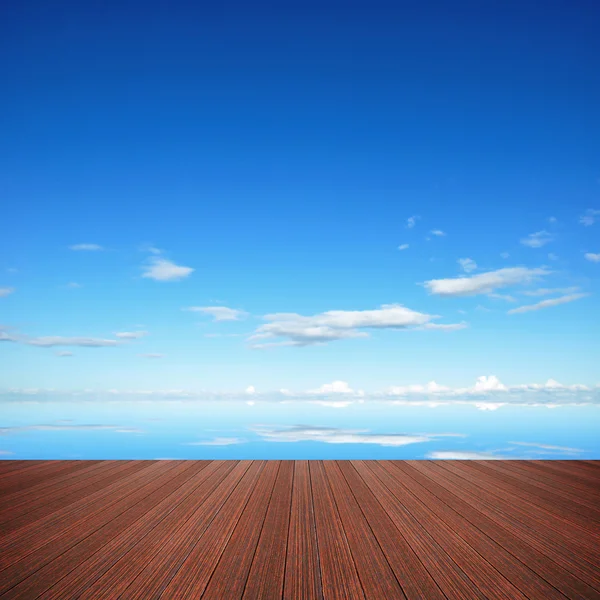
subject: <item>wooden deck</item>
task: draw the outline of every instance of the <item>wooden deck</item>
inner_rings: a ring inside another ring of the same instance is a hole
[[[0,463],[0,598],[135,599],[203,598],[376,599],[470,600],[479,599],[527,600],[600,599],[600,462],[589,461],[4,461]]]

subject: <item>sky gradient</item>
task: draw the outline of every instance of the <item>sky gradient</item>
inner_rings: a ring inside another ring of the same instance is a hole
[[[0,74],[7,90],[0,98],[0,190],[3,230],[0,240],[0,362],[1,450],[18,459],[50,434],[69,440],[70,429],[34,429],[63,422],[143,429],[144,411],[168,413],[177,402],[203,407],[206,415],[218,415],[231,449],[246,443],[267,443],[258,426],[287,427],[313,437],[324,427],[335,429],[335,437],[284,442],[333,447],[345,442],[363,457],[374,448],[401,448],[342,436],[370,421],[369,433],[404,435],[455,433],[468,438],[428,438],[431,449],[415,450],[417,458],[446,450],[505,453],[509,441],[575,447],[589,458],[600,458],[600,450],[586,438],[589,424],[600,425],[600,116],[600,40],[596,32],[600,8],[591,1],[460,2],[345,3],[217,6],[153,2],[86,3],[26,1],[3,7],[0,22]],[[498,416],[538,413],[546,428],[515,440]],[[176,427],[163,434],[184,446],[189,440]],[[245,416],[243,424],[229,423],[235,400]],[[155,458],[159,448],[146,441],[142,455]],[[484,434],[493,417],[499,435]],[[194,412],[197,428],[207,435],[202,419]],[[220,453],[217,445],[193,447]]]

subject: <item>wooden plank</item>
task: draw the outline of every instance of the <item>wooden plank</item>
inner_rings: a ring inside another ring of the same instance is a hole
[[[5,509],[13,510],[25,503],[30,503],[33,499],[45,496],[60,489],[66,489],[66,486],[72,485],[75,480],[79,480],[95,472],[105,471],[125,461],[89,461],[88,465],[78,471],[58,476],[25,490],[2,496],[0,500],[0,514],[4,514]]]
[[[249,520],[247,511],[260,510],[260,505],[266,502],[273,487],[279,466],[276,461],[253,461],[251,467],[212,521],[208,528],[204,530],[191,550],[178,565],[178,569],[159,596],[163,599],[178,598],[198,598],[202,597],[226,549],[237,552],[241,559],[245,548],[236,548],[233,534],[240,522],[242,514],[246,514],[245,521]],[[225,581],[230,576],[226,572]],[[239,540],[239,533],[235,540]],[[257,518],[251,514],[251,518]]]
[[[322,600],[323,596],[319,563],[315,521],[312,491],[308,461],[304,460],[294,461],[294,475],[291,508],[289,531],[287,542],[287,550],[283,596],[284,600]]]
[[[530,506],[536,506],[543,521],[540,527],[545,528],[547,523],[553,518],[557,523],[557,535],[563,535],[567,541],[572,538],[572,543],[577,543],[578,539],[597,540],[600,544],[600,531],[580,515],[562,507],[555,506],[547,503],[540,502],[536,495],[510,483],[499,477],[495,476],[494,472],[472,468],[459,461],[440,461],[439,466],[448,470],[457,476],[468,480],[475,485],[483,489],[491,495],[514,503],[516,507],[523,506],[529,517],[533,517]],[[586,534],[582,539],[578,533]],[[570,527],[575,531],[572,535]]]
[[[539,545],[529,543],[521,537],[520,529],[514,526],[485,501],[482,494],[471,494],[467,486],[457,477],[448,477],[446,472],[431,461],[411,461],[410,466],[415,472],[412,476],[444,502],[501,545],[524,564],[569,598],[591,598],[598,593],[593,588],[543,552]]]
[[[65,544],[63,551],[57,555],[54,548],[47,552],[30,555],[17,566],[31,575],[5,593],[2,598],[11,599],[20,598],[24,600],[36,597],[73,570],[120,532],[143,517],[165,498],[177,489],[199,470],[203,468],[203,464],[178,461],[140,490],[143,494],[139,500],[122,512],[115,511],[112,519],[103,526],[99,527],[91,534],[69,547]],[[35,570],[31,567],[40,567]]]
[[[583,520],[593,527],[596,531],[600,531],[600,511],[588,507],[576,502],[566,494],[534,481],[530,481],[527,477],[519,476],[501,467],[495,467],[490,464],[498,461],[485,461],[481,463],[474,461],[466,461],[465,467],[482,471],[493,475],[495,479],[503,482],[522,492],[528,492],[535,500],[535,504],[543,507],[547,506],[555,508],[560,508],[579,516],[579,521]]]
[[[590,557],[584,547],[589,541],[582,537],[583,542],[576,551],[572,544],[561,543],[559,535],[555,531],[563,527],[566,532],[570,528],[566,522],[558,523],[556,518],[546,521],[546,528],[538,525],[532,515],[537,509],[531,506],[522,508],[518,507],[515,499],[511,505],[510,496],[506,502],[494,496],[496,491],[492,484],[480,486],[477,478],[469,478],[468,474],[461,471],[460,467],[441,461],[435,467],[449,472],[449,478],[453,475],[458,478],[459,485],[473,496],[479,509],[492,518],[501,519],[502,523],[510,526],[512,532],[550,558],[555,562],[573,573],[593,587],[597,587],[598,569],[595,564],[597,553]],[[558,525],[555,530],[554,524]]]
[[[380,503],[396,528],[407,541],[448,599],[474,600],[472,599],[485,600],[486,596],[479,590],[475,584],[438,543],[436,539],[429,533],[428,523],[420,523],[374,473],[369,467],[369,461],[350,461],[353,466]]]
[[[70,598],[80,598],[82,593],[97,581],[132,550],[142,551],[148,536],[166,517],[178,510],[183,502],[193,494],[200,501],[210,495],[236,465],[237,461],[185,461],[194,468],[173,479],[171,486],[174,490],[138,519],[126,526],[118,523],[118,528],[112,536],[110,530],[104,530],[101,541],[105,543],[91,548],[83,547],[87,554],[77,566],[40,597],[47,599]],[[124,589],[131,581],[123,579]],[[124,565],[133,562],[126,559]],[[98,586],[106,588],[106,582]]]
[[[51,480],[60,473],[76,471],[86,466],[82,461],[50,461],[46,463],[35,466],[28,467],[10,474],[6,475],[0,483],[0,496],[4,496],[15,492],[24,490],[47,480]]]
[[[52,535],[52,541],[43,544],[43,530],[39,531],[38,537],[42,537],[42,542],[33,551],[26,546],[22,556],[16,560],[11,551],[11,564],[0,573],[0,591],[4,591],[14,587],[24,579],[55,559],[80,542],[118,517],[132,507],[148,498],[169,479],[173,476],[167,465],[153,464],[141,470],[126,481],[127,485],[109,498],[108,502],[93,502],[88,507],[88,515],[84,515],[77,523],[68,526],[56,536]],[[179,465],[183,466],[183,461],[179,461]]]
[[[600,524],[585,515],[600,513],[600,471],[597,461],[515,461],[511,462],[431,461],[108,461],[13,461],[0,477],[10,496],[0,496],[0,599],[81,599],[266,598],[314,600],[376,597],[413,600],[600,600]]]
[[[293,461],[283,461],[280,467],[258,543],[250,569],[244,591],[243,598],[247,600],[258,598],[265,600],[280,600],[283,594],[288,536],[289,530],[294,472],[294,466]]]
[[[553,504],[560,502],[572,507],[583,515],[600,523],[600,511],[597,499],[588,498],[588,492],[583,492],[571,489],[569,484],[556,477],[549,481],[536,467],[517,467],[510,465],[510,461],[500,465],[493,464],[500,461],[490,461],[485,466],[508,478],[507,480],[520,486],[524,484],[530,490],[534,490],[537,495]]]
[[[372,491],[362,479],[352,464],[348,461],[337,461],[337,465],[346,480],[351,493],[355,498],[382,550],[395,576],[408,600],[444,600],[446,597],[436,583],[408,542],[397,528]]]
[[[325,599],[364,599],[365,597],[356,567],[333,496],[328,484],[322,461],[311,461],[309,466],[312,484],[316,526],[323,591]]]
[[[143,547],[137,547],[120,561],[116,569],[112,569],[103,580],[99,580],[83,594],[82,598],[98,599],[113,598],[116,591],[120,598],[141,598],[148,599],[160,597],[165,587],[170,581],[193,546],[240,483],[250,471],[250,478],[262,465],[252,468],[251,461],[240,461],[218,482],[213,483],[200,494],[193,494],[174,512],[157,526],[146,539]]]
[[[402,599],[406,597],[363,513],[346,481],[335,462],[329,461],[324,461],[323,466],[354,561],[364,593],[367,598],[395,598]]]
[[[225,547],[217,565],[203,592],[202,585],[195,585],[189,588],[185,598],[197,598],[202,594],[203,600],[219,600],[223,598],[241,598],[243,593],[275,486],[279,483],[279,489],[283,489],[286,481],[287,469],[282,470],[282,461],[270,461],[262,471],[254,492],[249,499],[235,527],[229,543]]]
[[[563,593],[559,591],[530,566],[531,552],[524,555],[525,563],[520,560],[501,544],[499,538],[505,541],[511,537],[493,522],[486,522],[476,518],[474,512],[462,507],[462,512],[455,510],[447,503],[452,501],[449,494],[445,495],[436,490],[440,496],[430,491],[430,482],[417,471],[412,462],[394,461],[391,465],[397,469],[396,479],[449,527],[464,539],[477,553],[491,564],[498,572],[503,574],[527,597],[560,600],[564,599]],[[482,531],[471,519],[479,525],[487,525],[486,531]],[[579,586],[590,592],[589,586]],[[571,588],[570,592],[577,592],[577,589]],[[546,558],[546,563],[552,563]]]
[[[5,535],[23,527],[57,511],[64,509],[81,499],[105,488],[124,478],[138,469],[137,461],[129,461],[122,464],[110,465],[109,471],[101,471],[99,475],[92,477],[84,478],[79,485],[74,484],[47,495],[43,493],[38,497],[15,507],[14,511],[7,510],[2,516],[4,522],[0,524],[0,528]]]

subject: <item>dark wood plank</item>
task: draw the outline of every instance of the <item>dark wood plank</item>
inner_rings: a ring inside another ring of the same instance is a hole
[[[333,496],[328,484],[322,461],[311,461],[310,466],[316,526],[323,591],[324,597],[328,599],[364,599],[365,597],[356,567]]]
[[[135,472],[138,468],[137,461],[130,461],[119,464],[109,464],[107,470],[103,470],[97,475],[88,474],[82,480],[48,494],[42,492],[39,497],[30,499],[11,510],[6,510],[2,515],[2,521],[0,527],[4,534],[24,527],[29,524],[55,512],[66,508],[79,500],[105,488],[120,480],[127,478],[129,474]]]
[[[308,460],[294,461],[294,474],[289,532],[287,542],[287,551],[283,599],[288,600],[306,600],[310,599],[319,600],[323,598],[318,552],[312,490]]]
[[[346,481],[335,462],[329,461],[324,461],[323,466],[353,558],[361,583],[366,598],[395,598],[402,599],[406,598],[401,586],[397,580],[371,528]]]
[[[125,526],[121,523],[117,523],[118,527],[111,536],[108,528],[101,532],[102,536],[92,548],[81,546],[88,554],[78,565],[76,560],[71,561],[77,566],[45,593],[41,598],[80,598],[84,590],[91,587],[115,565],[136,548],[143,549],[148,535],[165,519],[178,510],[182,503],[193,494],[201,499],[207,497],[234,468],[237,461],[189,461],[195,467],[190,471],[186,471],[171,481],[170,485],[161,487],[162,494],[172,488],[173,492],[167,495],[138,519]],[[97,586],[109,590],[110,581]],[[109,576],[116,580],[121,571],[116,571]],[[123,590],[131,581],[123,579]],[[126,559],[125,564],[132,561]],[[115,528],[111,522],[111,529]]]
[[[254,492],[249,499],[228,543],[225,547],[218,563],[206,587],[197,584],[189,588],[184,598],[197,598],[202,595],[203,600],[220,600],[224,598],[241,598],[244,590],[270,502],[275,486],[278,480],[283,487],[286,473],[280,480],[281,466],[281,461],[269,461],[263,470]]]
[[[400,533],[408,542],[427,570],[448,599],[474,600],[472,599],[485,600],[486,596],[479,590],[475,584],[438,543],[428,530],[428,523],[420,523],[374,473],[369,467],[369,461],[350,461],[369,488],[376,497]]]
[[[139,501],[123,505],[129,507],[122,511],[116,505],[111,520],[68,548],[64,545],[64,551],[57,555],[55,547],[29,555],[27,559],[17,564],[22,573],[27,572],[32,574],[4,594],[2,598],[18,598],[27,599],[36,597],[50,588],[58,581],[62,582],[64,577],[72,572],[78,566],[130,525],[142,519],[167,497],[179,488],[199,470],[204,468],[204,463],[192,463],[185,461],[179,461],[155,477],[144,487],[140,486]],[[52,589],[49,595],[55,595],[60,585]],[[163,505],[161,515],[165,510]],[[49,556],[54,560],[48,561]],[[74,597],[62,595],[61,597]]]
[[[600,463],[596,461],[30,461],[13,461],[5,467],[0,461],[0,496],[0,599],[158,599],[185,598],[319,600],[349,598],[394,598],[412,600],[600,600]]]
[[[245,587],[243,597],[247,600],[258,598],[265,600],[280,600],[283,594],[287,547],[290,519],[294,469],[293,461],[283,461],[281,464],[253,560]]]
[[[337,461],[338,466],[345,478],[351,493],[355,498],[390,565],[408,600],[444,600],[446,597],[436,583],[408,542],[395,526],[393,521],[379,502],[378,498],[360,476],[350,461]]]
[[[398,461],[391,464],[397,469],[396,479],[422,503],[470,545],[475,551],[495,568],[499,573],[510,574],[510,581],[528,598],[542,598],[560,600],[564,599],[564,594],[558,590],[530,566],[531,552],[525,554],[523,563],[500,543],[500,539],[506,540],[510,537],[501,529],[488,522],[487,533],[476,526],[486,524],[480,519],[474,518],[473,512],[467,510],[462,506],[463,512],[456,511],[446,503],[451,499],[446,494],[443,499],[430,490],[429,482],[416,471],[411,462]],[[591,590],[586,586],[579,586],[583,589]],[[478,525],[467,518],[469,515]],[[573,588],[569,592],[575,592],[578,590]]]
[[[219,485],[217,489],[203,500],[198,508],[192,506],[188,507],[189,518],[173,519],[173,524],[162,522],[159,530],[152,533],[152,539],[144,546],[144,553],[154,551],[154,556],[144,561],[128,559],[129,563],[142,566],[137,576],[129,578],[130,584],[119,598],[139,598],[144,599],[159,598],[167,586],[215,518],[232,497],[237,498],[241,492],[247,498],[255,481],[254,475],[261,470],[262,464],[253,466],[250,461],[241,461]],[[84,597],[93,598],[112,598],[110,594],[90,594]],[[200,498],[190,498],[198,505]]]
[[[164,582],[155,598],[200,598],[205,589],[218,562],[229,542],[242,513],[249,501],[257,492],[260,497],[265,483],[273,482],[277,466],[263,461],[253,461],[241,478],[237,477],[238,483],[230,488],[230,493],[218,502],[216,497],[206,520],[209,526],[202,529],[191,543],[179,551],[177,562],[164,578]],[[264,469],[268,469],[266,478],[262,477]],[[145,591],[140,589],[140,595]]]
[[[479,486],[480,482],[477,478],[472,478],[459,467],[441,460],[435,467],[450,473],[450,477],[474,497],[478,509],[492,518],[500,519],[503,525],[508,526],[513,533],[593,587],[597,586],[596,582],[599,574],[597,566],[597,553],[590,555],[585,546],[589,541],[584,536],[580,536],[581,543],[576,550],[573,543],[562,542],[570,528],[567,522],[560,523],[557,518],[550,518],[541,526],[533,515],[538,511],[533,505],[517,506],[517,501],[509,496],[506,500],[500,499],[492,485]],[[558,534],[561,530],[566,533],[563,537]]]

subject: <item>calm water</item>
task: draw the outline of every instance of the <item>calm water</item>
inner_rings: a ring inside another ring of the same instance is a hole
[[[305,401],[276,402],[260,401],[128,401],[103,402],[3,402],[0,420],[0,458],[6,459],[298,459],[408,459],[470,457],[600,459],[600,407],[596,405],[547,407],[541,406],[488,406],[483,409],[474,405],[413,406],[380,401],[320,403]]]

